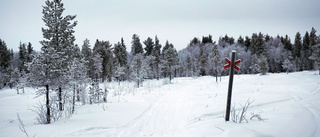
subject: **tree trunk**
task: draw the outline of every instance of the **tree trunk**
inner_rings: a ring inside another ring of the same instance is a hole
[[[72,105],[72,115],[74,113],[75,107],[75,95],[76,89],[76,85],[74,84],[73,97],[73,98],[72,102],[73,100]]]
[[[79,103],[80,101],[80,92],[81,88],[80,90],[79,86],[77,86],[77,99],[76,99]]]
[[[47,115],[46,113],[47,124],[50,124],[50,112],[49,99],[49,85],[46,85],[46,101]]]
[[[171,85],[172,75],[171,72],[172,74],[171,69],[171,65],[169,65],[169,81]]]
[[[62,111],[63,110],[62,101],[62,91],[61,87],[59,87],[58,92],[59,108],[59,111]]]
[[[159,66],[157,66],[157,71],[156,69],[157,73],[157,80],[161,79],[160,78],[159,73]]]
[[[107,102],[107,96],[108,92],[106,88],[105,87],[104,97],[103,95],[103,100],[106,104]],[[120,96],[120,95],[119,94],[119,96]]]
[[[218,72],[216,68],[216,82],[218,82]]]

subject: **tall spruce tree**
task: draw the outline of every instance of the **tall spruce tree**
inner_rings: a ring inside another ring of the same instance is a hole
[[[312,46],[318,44],[318,38],[316,34],[317,31],[316,31],[314,27],[313,26],[310,32],[310,45]]]
[[[28,57],[27,59],[28,56],[26,48],[26,45],[25,44],[20,42],[19,51],[19,59],[18,63],[19,61],[18,69],[19,67],[19,72],[27,71],[25,70],[27,69],[25,65],[26,65],[27,61]]]
[[[96,41],[95,45],[93,49],[93,54],[95,55],[99,53],[102,59],[102,74],[100,75],[102,80],[103,81],[107,79],[108,81],[112,81],[111,80],[113,73],[113,55],[111,47],[112,45],[108,42],[110,41],[102,41],[96,40]]]
[[[281,42],[282,42],[284,46],[284,50],[285,49],[291,52],[293,51],[293,44],[292,46],[291,41],[289,37],[288,36],[287,34],[285,37],[282,37],[281,35]]]
[[[219,71],[222,66],[222,62],[220,58],[222,58],[219,56],[221,56],[217,45],[214,45],[212,49],[212,51],[210,55],[210,59],[214,73],[216,77],[216,82],[218,82],[218,77]]]
[[[303,66],[302,67],[301,57],[301,53],[300,53],[302,48],[301,35],[298,31],[295,36],[294,46],[293,57],[294,55],[296,69],[297,71],[301,71]]]
[[[44,40],[40,41],[42,45],[42,53],[38,55],[29,66],[30,76],[28,80],[38,86],[45,86],[46,90],[45,92],[46,96],[46,102],[47,112],[46,123],[50,124],[51,120],[49,101],[49,87],[53,88],[58,87],[58,101],[59,107],[57,108],[61,111],[63,110],[62,95],[62,89],[68,82],[67,73],[68,75],[68,64],[72,58],[73,46],[75,40],[73,28],[77,25],[77,21],[73,22],[76,16],[67,15],[65,17],[62,15],[64,10],[63,3],[59,0],[48,0],[45,2],[45,6],[43,6],[43,16],[42,20],[44,21],[46,28],[42,28]]]
[[[148,37],[147,40],[146,39],[143,43],[145,44],[145,48],[144,48],[146,52],[145,51],[145,56],[149,56],[153,54],[152,53],[154,47],[154,43],[152,39],[153,38]]]
[[[31,62],[33,58],[33,54],[32,56],[33,52],[33,48],[31,43],[29,42],[27,47],[28,57],[27,58],[27,62]]]
[[[252,54],[257,54],[257,56],[262,56],[260,55],[265,54],[265,48],[266,50],[264,43],[264,37],[262,33],[260,32],[259,34],[253,33],[252,35],[250,47],[250,50]]]
[[[83,56],[85,61],[85,65],[88,69],[87,68],[87,73],[88,77],[92,79],[94,78],[93,71],[93,56],[92,49],[89,47],[91,47],[90,42],[88,39],[85,39],[83,42],[82,49],[81,47],[81,52]]]
[[[11,63],[10,59],[11,61],[10,51],[7,47],[6,43],[0,39],[0,89],[1,89],[6,86],[10,79],[9,71],[10,65],[11,67]]]
[[[154,61],[154,69],[156,76],[155,76],[157,79],[158,81],[160,77],[160,71],[159,73],[160,69],[160,65],[161,49],[162,45],[161,45],[157,36],[155,36],[155,44],[153,49],[152,54],[155,58]]]
[[[115,57],[114,65],[115,67],[115,76],[119,81],[119,82],[123,80],[125,80],[125,76],[127,65],[127,54],[126,47],[124,43],[123,38],[121,38],[121,42],[119,42],[116,44],[115,44],[113,52]]]
[[[56,83],[58,87],[58,91],[59,109],[61,111],[63,110],[62,97],[62,89],[66,84],[68,80],[66,76],[68,72],[68,65],[71,61],[73,57],[72,55],[74,48],[74,44],[75,38],[73,34],[74,32],[73,28],[77,25],[77,21],[72,21],[77,17],[74,15],[70,15],[64,16],[62,15],[65,9],[63,3],[59,0],[52,0],[54,1],[47,0],[45,6],[43,6],[43,16],[42,20],[44,21],[46,28],[42,28],[43,36],[46,39],[40,42],[43,46],[43,48],[52,47],[57,53],[61,61],[59,62],[62,64],[57,64],[58,70],[57,79],[58,83]]]
[[[123,38],[121,38],[121,42],[119,42],[116,44],[115,44],[113,52],[115,56],[116,61],[118,62],[121,67],[126,67],[127,63],[127,53],[125,44]]]
[[[310,70],[311,68],[312,67],[308,65],[310,65],[310,60],[307,58],[312,55],[310,53],[309,51],[311,51],[310,43],[310,39],[308,31],[307,30],[303,38],[302,46],[300,54],[301,54],[301,60],[303,64],[303,70]]]
[[[138,35],[136,34],[135,33],[132,37],[132,43],[131,41],[132,46],[131,49],[131,53],[133,56],[137,54],[143,54],[144,52],[142,45],[140,41],[140,39]]]
[[[165,77],[169,77],[170,83],[173,78],[173,77],[176,73],[177,67],[178,69],[179,61],[178,54],[176,50],[171,43],[170,43],[167,49],[165,50],[164,51],[163,55],[164,65],[163,63],[165,72],[164,75]]]
[[[245,39],[244,44],[246,48],[245,50],[248,51],[249,48],[251,44],[251,40],[248,35],[247,37],[246,35]]]
[[[206,68],[207,64],[208,56],[204,50],[204,46],[202,43],[200,46],[199,56],[198,60],[200,67],[199,65],[200,70],[200,74],[198,75],[202,76],[205,76],[207,72],[206,73]]]
[[[241,35],[240,35],[237,41],[238,44],[243,45],[244,45],[244,40]]]
[[[319,76],[320,74],[320,44],[315,44],[317,45],[313,45],[312,50],[313,50],[312,55],[308,58],[314,61],[314,65],[315,69],[318,69],[319,71]]]

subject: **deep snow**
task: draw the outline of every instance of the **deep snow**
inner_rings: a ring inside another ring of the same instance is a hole
[[[43,100],[43,97],[35,98],[35,89],[27,87],[25,95],[17,95],[15,89],[8,89],[0,90],[0,136],[26,136],[19,128],[19,123],[17,119],[17,112],[25,125],[26,130],[30,136],[50,136],[54,137],[69,136],[116,136],[120,137],[131,136],[204,136],[237,137],[241,136],[250,137],[274,136],[307,137],[320,136],[320,76],[314,71],[305,71],[305,72],[269,74],[263,76],[259,75],[235,75],[233,87],[232,104],[236,106],[237,110],[249,99],[254,101],[249,108],[247,115],[248,123],[241,123],[225,122],[224,117],[225,113],[228,81],[228,77],[222,77],[222,81],[216,82],[214,77],[184,78],[175,78],[171,84],[163,85],[161,81],[153,80],[144,82],[144,87],[136,89],[132,87],[133,83],[123,82],[120,87],[117,82],[108,84],[110,92],[108,97],[109,103],[89,105],[77,105],[75,114],[68,118],[63,118],[49,125],[39,125],[35,119],[36,115],[30,110],[39,100]],[[252,112],[256,114],[260,114],[264,121],[258,121],[257,119],[249,120]],[[122,96],[115,96],[117,91],[121,91]]]

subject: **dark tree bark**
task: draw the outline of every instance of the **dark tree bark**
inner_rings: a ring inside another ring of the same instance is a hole
[[[63,110],[62,97],[62,90],[60,86],[59,89],[58,94],[59,106],[59,110],[62,111]]]
[[[74,85],[73,95],[72,104],[72,115],[74,113],[75,107],[75,95],[76,89],[76,85]]]
[[[50,112],[49,97],[49,85],[46,85],[46,101],[47,115],[46,113],[47,124],[50,124],[51,120],[50,122]]]

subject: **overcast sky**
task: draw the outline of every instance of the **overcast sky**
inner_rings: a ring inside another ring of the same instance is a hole
[[[274,36],[280,35],[281,36],[288,34],[293,42],[294,36],[298,31],[303,35],[313,27],[318,30],[317,35],[320,35],[320,0],[63,0],[65,9],[64,14],[77,15],[76,20],[79,22],[75,29],[76,44],[82,45],[84,39],[88,38],[92,47],[97,39],[102,40],[108,40],[113,44],[118,42],[123,36],[128,51],[131,50],[131,40],[133,34],[139,34],[142,43],[148,37],[154,38],[156,34],[163,46],[166,40],[172,43],[179,50],[185,48],[192,38],[196,37],[200,38],[211,34],[214,41],[218,41],[218,38],[227,34],[237,39],[240,35],[245,36],[250,36],[254,33],[260,32]],[[46,26],[42,20],[42,7],[45,3],[44,0],[0,0],[0,39],[4,40],[9,48],[18,51],[19,42],[31,42],[34,48],[39,51],[41,47],[39,41],[43,40],[41,28]]]

